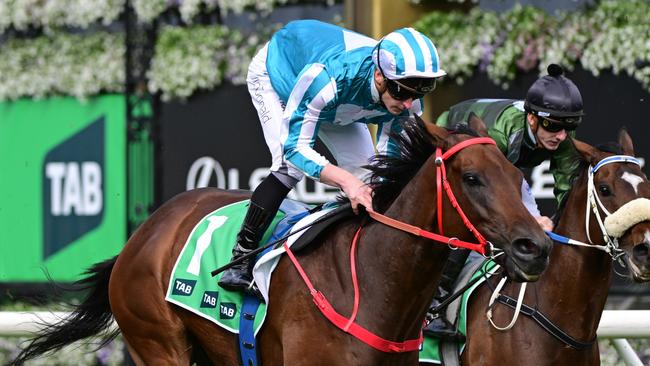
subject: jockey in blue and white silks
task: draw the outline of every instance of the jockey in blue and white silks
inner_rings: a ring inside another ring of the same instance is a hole
[[[423,97],[435,88],[435,80],[446,74],[440,67],[437,50],[430,39],[412,28],[403,28],[390,33],[379,41],[337,26],[313,20],[300,20],[291,22],[274,34],[270,41],[259,51],[250,64],[247,78],[248,88],[261,123],[265,139],[272,156],[271,173],[255,190],[233,254],[237,258],[253,250],[287,194],[305,175],[329,185],[341,188],[350,200],[356,213],[360,205],[372,211],[372,190],[364,181],[367,171],[362,168],[376,152],[367,125],[372,123],[378,125],[377,151],[391,154],[394,147],[389,137],[392,131],[399,132],[398,118],[421,114]],[[245,261],[225,272],[219,282],[222,287],[233,289],[252,287],[252,261]],[[314,150],[317,137],[321,139],[336,160],[336,166]]]
[[[273,117],[276,128],[267,138],[268,145],[281,143],[282,156],[274,156],[272,171],[280,171],[300,180],[304,174],[320,180],[320,171],[329,162],[312,149],[319,134],[341,166],[356,172],[374,153],[365,124],[374,123],[380,126],[378,151],[385,152],[388,147],[387,136],[390,128],[383,128],[398,116],[422,113],[422,100],[413,100],[412,106],[396,114],[388,111],[379,99],[379,94],[373,79],[375,68],[372,51],[378,43],[373,39],[333,25],[312,20],[291,22],[273,36],[266,49],[262,50],[253,62],[249,76],[249,86],[253,77],[253,94],[262,76],[258,71],[267,72],[272,87],[285,109],[282,114],[260,116],[262,121]],[[424,76],[442,76],[445,72],[438,69],[436,50],[430,40],[412,29],[402,29],[390,35],[382,42],[386,63],[395,63],[395,67],[384,67],[388,77],[392,79],[405,75],[407,63],[413,63],[412,68]],[[333,129],[327,125],[349,126],[343,134],[353,141],[357,151],[350,151],[339,158],[336,154],[339,146],[328,146],[337,142],[327,138],[328,132]],[[399,52],[399,45],[408,50],[410,42],[418,46],[413,49],[426,52]],[[266,51],[265,65],[258,70],[252,70],[258,60],[263,58]],[[435,59],[436,65],[425,65],[425,57],[432,60],[432,53]],[[389,60],[388,52],[395,49],[392,53]],[[419,47],[419,42],[423,43],[425,47]]]

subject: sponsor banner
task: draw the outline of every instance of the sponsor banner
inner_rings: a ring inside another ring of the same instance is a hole
[[[115,255],[122,247],[126,239],[125,176],[125,103],[122,95],[108,95],[81,102],[71,98],[53,98],[39,101],[22,100],[0,104],[0,211],[0,246],[2,253],[0,260],[0,282],[37,282],[46,280],[45,270],[56,281],[72,281],[78,279],[85,269],[92,264]]]
[[[263,137],[257,114],[252,104],[246,86],[225,85],[207,93],[194,96],[187,102],[171,102],[162,104],[160,116],[160,158],[162,163],[161,176],[161,197],[163,202],[186,190],[208,186],[226,189],[236,189],[253,190],[268,174],[271,161],[271,157]],[[334,200],[340,191],[305,177],[288,196],[309,203],[318,203]],[[317,150],[334,161],[321,145],[317,144]]]

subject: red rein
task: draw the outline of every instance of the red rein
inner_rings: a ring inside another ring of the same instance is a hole
[[[447,181],[444,161],[465,147],[476,144],[496,144],[491,138],[485,137],[469,139],[455,145],[443,154],[441,148],[436,149],[435,158],[437,177],[437,199],[438,229],[440,234],[433,233],[374,212],[369,214],[372,218],[386,225],[418,236],[427,238],[443,244],[470,249],[485,255],[487,242],[471,223],[460,207]],[[418,350],[423,341],[422,332],[418,338],[397,342],[384,339],[359,325],[355,322],[360,298],[357,279],[355,253],[361,230],[360,226],[353,239],[350,254],[350,263],[354,293],[354,306],[351,316],[347,318],[337,312],[321,292],[316,290],[285,241],[284,248],[311,293],[314,302],[323,315],[340,329],[352,335],[377,350],[389,353],[397,353],[414,351]],[[442,226],[442,191],[443,187],[448,198],[461,217],[466,227],[477,239],[479,243],[472,243],[444,236]]]

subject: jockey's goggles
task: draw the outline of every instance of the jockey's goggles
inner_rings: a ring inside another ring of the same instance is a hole
[[[410,88],[399,82],[395,80],[384,78],[389,95],[396,100],[400,101],[404,101],[409,99],[413,99],[413,100],[422,98],[426,94],[421,93],[414,89]],[[433,86],[432,91],[435,87],[435,78]]]
[[[581,122],[582,117],[569,117],[561,119],[562,120],[547,118],[549,117],[540,117],[541,121],[540,126],[547,131],[553,133],[559,132],[562,130],[566,130],[567,132],[575,130]]]

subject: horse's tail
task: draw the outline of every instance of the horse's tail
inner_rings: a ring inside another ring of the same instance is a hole
[[[44,328],[33,338],[28,346],[24,348],[14,361],[14,365],[22,365],[25,361],[59,349],[67,345],[85,338],[97,335],[101,332],[106,330],[113,324],[113,317],[110,307],[108,293],[110,276],[117,257],[95,264],[85,272],[86,277],[76,282],[79,287],[75,291],[84,291],[89,290],[87,297],[82,303],[76,306],[71,314],[60,322],[53,324],[43,324]],[[119,334],[119,328],[109,331],[98,346],[100,348],[110,342]]]

